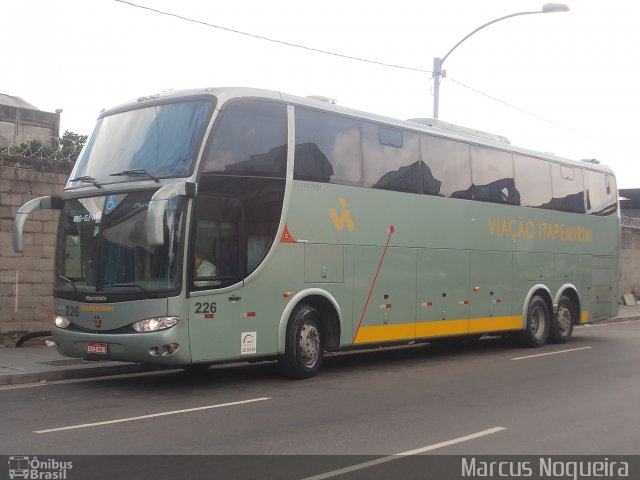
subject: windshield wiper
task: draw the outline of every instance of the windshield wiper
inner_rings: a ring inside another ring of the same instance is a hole
[[[144,175],[153,180],[157,183],[159,183],[159,179],[150,173],[146,170],[141,168],[131,169],[118,172],[110,174],[110,176],[129,176]]]
[[[119,284],[115,284],[103,285],[102,287],[103,289],[110,288],[137,288],[144,292],[145,293],[151,293],[151,291],[142,286],[138,284],[125,283],[121,283]]]
[[[84,176],[77,177],[71,180],[71,182],[80,181],[87,183],[90,183],[99,188],[102,189],[102,186],[96,181],[94,177],[86,175]]]
[[[71,284],[76,293],[80,293],[73,280],[64,276],[60,275],[61,274],[56,274],[56,277],[66,282]]]

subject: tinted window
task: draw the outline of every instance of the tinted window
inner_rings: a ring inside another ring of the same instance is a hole
[[[552,164],[552,185],[554,201],[554,208],[561,211],[581,213],[585,213],[584,200],[584,195],[583,174],[581,169],[557,164]]]
[[[519,199],[515,187],[513,168],[513,157],[511,153],[478,146],[471,146],[471,155],[473,190],[473,198],[477,200],[500,203],[515,204],[519,203]]]
[[[364,185],[377,188],[418,193],[420,188],[419,138],[417,134],[383,127],[373,124],[362,124],[362,148],[364,179]]]
[[[617,211],[617,190],[615,184],[615,179],[610,175],[600,172],[585,170],[584,172],[586,213],[593,215],[609,215]]]
[[[553,209],[551,181],[551,166],[549,162],[531,157],[519,155],[514,155],[515,178],[517,190],[520,195],[520,205],[524,206]]]
[[[200,101],[155,105],[106,116],[100,119],[81,157],[76,164],[70,178],[74,179],[81,176],[92,176],[100,183],[118,181],[123,179],[140,180],[140,176],[132,175],[128,176],[120,173],[127,170],[142,169],[157,177],[181,177],[191,173],[203,133],[213,107],[212,103]],[[84,186],[83,182],[70,180],[69,186]],[[110,174],[121,174],[115,177]]]
[[[148,205],[154,191],[131,191],[127,193],[111,194],[105,196],[65,200],[58,230],[57,244],[55,288],[65,295],[102,291],[111,293],[147,296],[150,292],[178,288],[180,284],[181,248],[183,237],[183,213],[185,202],[184,197],[173,197],[168,203],[163,220],[164,243],[159,246],[148,245],[146,233]]]
[[[361,179],[360,123],[348,118],[305,109],[299,108],[296,111],[296,144],[294,178],[303,180],[360,185]]]
[[[209,288],[229,285],[241,280],[253,272],[263,261],[275,239],[282,212],[285,186],[285,179],[237,176],[223,176],[216,174],[204,174],[199,183],[193,222],[194,228],[191,264],[193,281],[205,283],[192,284],[192,286]],[[195,266],[197,253],[215,267],[206,264],[199,272]]]
[[[240,279],[240,260],[241,246],[239,236],[243,223],[244,218],[242,205],[237,199],[208,197],[200,196],[195,203],[194,215],[195,225],[194,229],[195,247],[193,251],[192,268],[193,287],[219,287],[234,283]]]
[[[272,102],[258,101],[242,101],[232,103],[224,107],[204,154],[203,167],[204,172],[214,171],[227,174],[257,176],[285,177],[286,166],[287,124],[285,105]]]
[[[420,138],[420,145],[422,162],[422,180],[423,192],[426,194],[457,198],[471,198],[471,175],[469,145],[465,143],[423,135]]]

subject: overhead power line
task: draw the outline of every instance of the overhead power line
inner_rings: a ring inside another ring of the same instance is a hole
[[[274,43],[324,54],[356,61],[388,67],[424,73],[432,73],[432,71],[428,70],[382,62],[338,53],[294,43],[262,36],[222,26],[213,24],[200,20],[165,11],[123,0],[113,0],[116,2],[128,5],[137,8],[153,12],[158,14],[167,16],[213,28],[233,33]]]
[[[496,97],[492,95],[488,94],[454,79],[450,77],[445,78],[454,83],[475,93],[486,97],[494,101],[502,104],[510,108],[542,121],[567,130],[584,137],[592,139],[594,138],[592,136],[576,130],[570,127],[548,119],[537,114],[528,111]]]
[[[213,28],[248,37],[291,47],[355,61],[393,68],[422,73],[434,74],[433,70],[429,70],[383,62],[339,53],[295,43],[271,38],[260,35],[254,34],[188,17],[174,13],[165,11],[124,0],[113,0],[113,1],[143,10],[212,28]],[[537,114],[533,113],[465,84],[450,77],[445,78],[475,93],[483,96],[529,116],[588,138],[594,138],[589,135],[578,131],[554,121],[545,118]]]

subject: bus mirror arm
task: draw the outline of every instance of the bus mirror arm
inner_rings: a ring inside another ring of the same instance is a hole
[[[164,215],[170,200],[175,197],[180,196],[195,197],[196,187],[195,183],[185,182],[164,185],[154,194],[149,203],[147,214],[147,245],[158,247],[164,245]]]
[[[29,215],[37,210],[47,209],[62,210],[62,201],[60,197],[54,196],[42,196],[29,201],[19,208],[19,209],[14,220],[13,237],[13,249],[15,253],[23,253],[23,237],[24,225]]]

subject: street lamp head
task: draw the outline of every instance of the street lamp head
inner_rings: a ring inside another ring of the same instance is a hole
[[[569,11],[569,7],[565,4],[547,3],[542,8],[542,13],[565,12]]]

